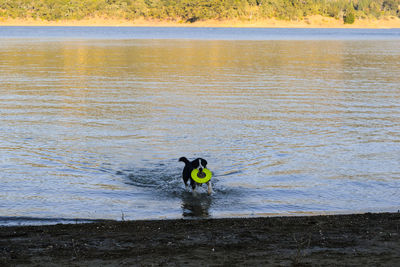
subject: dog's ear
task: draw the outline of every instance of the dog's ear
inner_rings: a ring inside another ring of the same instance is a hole
[[[204,167],[206,167],[207,163],[208,162],[204,159],[200,159],[201,161],[201,165]]]

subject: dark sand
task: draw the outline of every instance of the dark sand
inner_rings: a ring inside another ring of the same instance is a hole
[[[0,266],[30,265],[37,266],[96,266],[133,265],[146,266],[150,265],[205,266],[244,266],[259,266],[263,265],[282,266],[330,266],[334,265],[359,266],[400,266],[400,213],[368,214],[299,217],[246,218],[230,219],[174,220],[114,222],[44,226],[0,227]]]

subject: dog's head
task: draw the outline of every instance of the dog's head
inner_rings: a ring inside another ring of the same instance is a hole
[[[194,169],[198,169],[200,173],[201,172],[202,172],[205,167],[206,169],[207,162],[206,160],[201,158],[198,158],[193,161],[192,160],[192,165]]]

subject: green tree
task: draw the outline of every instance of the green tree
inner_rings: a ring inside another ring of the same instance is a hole
[[[348,10],[343,18],[344,22],[344,24],[353,24],[355,21],[355,17],[354,10]]]

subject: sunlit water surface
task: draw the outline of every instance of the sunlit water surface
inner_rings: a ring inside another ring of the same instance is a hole
[[[339,213],[373,211],[397,211],[400,205],[400,30],[208,29],[148,28],[43,28],[1,27],[0,35],[0,224],[47,223],[80,219],[140,219],[217,217]],[[204,186],[196,197],[185,190],[180,176],[183,164],[177,160],[182,156],[206,158],[213,175],[214,194],[208,197]]]

